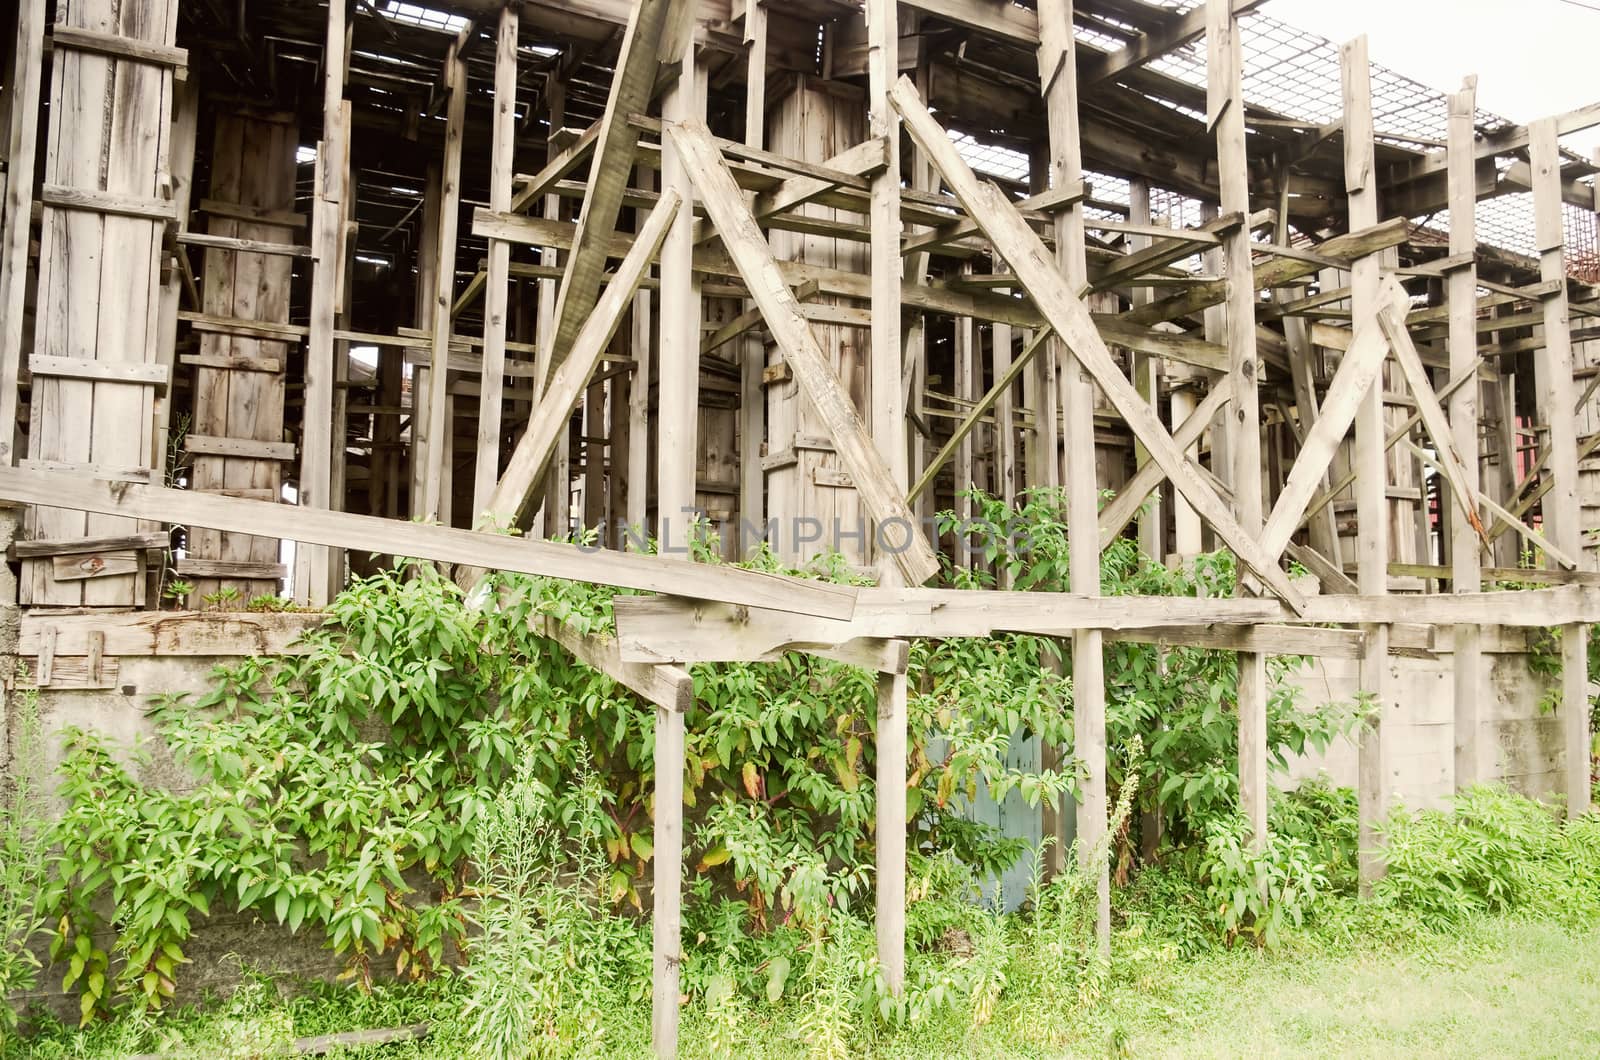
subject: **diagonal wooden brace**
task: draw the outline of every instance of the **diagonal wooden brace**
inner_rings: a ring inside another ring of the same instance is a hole
[[[711,134],[701,122],[683,122],[665,127],[680,153],[705,209],[801,388],[827,426],[837,454],[850,475],[866,509],[878,525],[878,539],[911,584],[918,586],[939,572],[938,558],[919,528],[902,492],[878,451],[854,405],[816,341],[803,312]]]
[[[1019,283],[1082,366],[1094,378],[1140,443],[1234,554],[1297,613],[1303,610],[1305,601],[1275,559],[1264,552],[1254,538],[1243,530],[1225,502],[1189,466],[1184,453],[1113,359],[1085,306],[1074,294],[1041,241],[998,187],[980,182],[908,80],[902,76],[890,94],[910,134],[1016,274]]]

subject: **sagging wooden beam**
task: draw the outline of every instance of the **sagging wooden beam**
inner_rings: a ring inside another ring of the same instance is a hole
[[[1235,554],[1296,611],[1305,602],[1283,571],[1239,525],[1226,504],[1188,465],[1182,450],[1116,365],[1089,315],[1036,236],[999,189],[979,182],[935,118],[927,111],[910,80],[901,77],[892,94],[909,131],[1015,271],[1021,287],[1027,291],[1046,320],[1064,340],[1170,479]]]
[[[827,426],[838,455],[862,499],[863,505],[878,525],[879,542],[911,584],[921,584],[939,571],[938,559],[918,527],[899,485],[878,452],[851,400],[825,358],[766,241],[708,131],[699,122],[673,124],[667,132],[682,154],[706,209],[797,380]]]
[[[0,500],[273,537],[302,542],[674,594],[717,598],[780,610],[798,609],[844,619],[853,613],[856,589],[665,557],[607,551],[586,551],[574,546],[466,530],[54,472],[0,467]]]

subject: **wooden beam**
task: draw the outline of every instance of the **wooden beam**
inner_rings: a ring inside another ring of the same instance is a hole
[[[1109,862],[1107,754],[1103,635],[1097,629],[1072,633],[1074,753],[1081,767],[1077,815],[1080,868],[1095,872],[1097,953],[1102,961],[1109,959],[1111,926]],[[1083,181],[1073,0],[1043,0],[1039,6],[1040,40],[1036,60],[1045,101],[1051,185],[1068,188]],[[1095,541],[1099,500],[1093,416],[1095,393],[1079,340],[1052,319],[1052,344],[1061,367],[1059,390],[1064,418],[1068,536],[1077,541]],[[1083,308],[1075,296],[1087,286],[1086,240],[1081,202],[1075,202],[1054,214],[1055,264],[1070,307]],[[1075,594],[1100,596],[1100,557],[1097,549],[1076,549],[1069,557],[1069,586]],[[1013,242],[1009,249],[995,238],[996,248],[1019,274],[1024,289],[1039,303],[1037,283],[1021,276],[1025,266],[1015,260],[1028,244]],[[969,170],[945,177],[981,226],[987,223],[977,210],[985,191],[998,194],[992,185],[980,189],[977,198],[964,197],[958,182],[964,177],[974,184]],[[1042,264],[1048,266],[1043,246],[1023,223]],[[936,166],[943,170],[937,151],[929,151]],[[1134,393],[1134,400],[1146,411],[1149,407]],[[942,135],[943,149],[953,147]],[[1003,215],[1012,217],[1008,201]]]
[[[911,83],[902,77],[892,95],[914,139],[921,145],[1017,273],[1020,286],[1029,292],[1041,312],[1091,374],[1134,433],[1183,494],[1212,525],[1220,538],[1277,594],[1296,608],[1304,602],[1283,571],[1238,524],[1221,498],[1189,469],[1182,451],[1114,362],[1083,305],[1070,293],[1071,285],[1050,262],[1048,252],[998,189],[978,182],[933,116],[925,109]]]
[[[590,157],[605,125],[603,118],[585,130],[577,140],[548,160],[538,172],[530,176],[518,175],[513,178],[513,183],[519,185],[505,211],[518,214],[540,196],[547,192]]]
[[[297,502],[307,508],[332,509],[340,499],[332,496],[336,372],[334,332],[343,277],[340,256],[349,168],[349,133],[344,98],[347,57],[347,24],[343,5],[329,4],[323,83],[323,135],[317,146],[311,220],[312,278],[304,376],[302,446]],[[313,605],[326,604],[342,579],[327,548],[308,548],[296,553],[293,590],[296,601]]]
[[[688,159],[676,141],[667,139],[661,149],[661,176],[663,193],[669,189],[681,196],[686,204],[668,230],[661,257],[656,405],[656,534],[664,541],[677,540],[682,548],[693,531],[689,521],[698,507],[697,494],[700,360],[698,355],[704,311],[700,275],[693,269],[697,224],[693,214],[697,191]],[[686,39],[678,55],[679,67],[662,102],[662,114],[667,121],[703,120],[706,112],[705,68],[692,41]]]
[[[714,222],[798,382],[828,427],[838,455],[851,477],[867,511],[878,524],[879,545],[893,557],[910,584],[921,584],[939,571],[938,560],[918,528],[893,474],[879,456],[857,411],[821,351],[769,248],[708,132],[700,123],[684,122],[670,127],[669,136],[683,156],[709,215]]]
[[[766,363],[765,343],[759,335],[748,335],[737,355],[740,368],[739,423],[738,437],[740,486],[739,499],[740,518],[747,525],[766,526],[765,473],[761,466],[766,430],[766,396],[764,386]],[[746,2],[743,27],[746,50],[746,101],[744,117],[744,142],[754,149],[765,149],[766,89],[768,62],[768,13],[765,3]],[[741,320],[749,318],[752,328],[761,320],[759,307],[747,300]],[[748,542],[751,555],[760,546],[755,542]],[[702,357],[709,351],[703,346]]]
[[[469,71],[456,46],[452,46],[445,61],[445,81],[449,92],[444,147],[431,328],[432,367],[428,376],[425,464],[420,518],[430,521],[450,522],[449,497],[444,487],[446,451],[454,427],[449,416],[448,376],[449,350],[461,192],[461,166]]]
[[[477,514],[487,529],[502,529],[515,526],[531,504],[534,492],[559,436],[567,429],[573,407],[622,322],[624,314],[682,205],[676,191],[668,189],[647,219],[628,254],[592,310],[573,345],[571,355],[557,369],[541,395],[495,489],[486,503]]]
[[[1392,783],[1388,774],[1382,728],[1391,705],[1388,653],[1389,630],[1376,623],[1367,630],[1366,652],[1360,664],[1360,689],[1374,697],[1375,713],[1364,725],[1358,740],[1358,870],[1364,894],[1383,871],[1378,826],[1386,815]],[[1353,462],[1358,524],[1358,586],[1363,594],[1381,597],[1388,589],[1389,529],[1386,496],[1387,471],[1382,387],[1371,387],[1366,392],[1356,412],[1356,442]],[[1345,154],[1344,167],[1350,227],[1356,230],[1370,228],[1377,222],[1378,210],[1368,50],[1365,36],[1343,45],[1340,55]],[[1382,293],[1378,256],[1370,251],[1353,261],[1351,268],[1352,305],[1357,320],[1366,318],[1380,309]]]
[[[474,463],[473,513],[475,517],[489,506],[499,479],[509,285],[509,243],[491,238],[489,242],[483,322],[483,353],[477,428],[477,450]],[[509,211],[512,207],[512,177],[514,164],[516,121],[518,7],[508,4],[500,13],[495,60],[493,125],[490,170],[489,209]]]
[[[1446,298],[1449,317],[1447,342],[1452,375],[1476,375],[1477,351],[1475,160],[1476,77],[1468,77],[1459,91],[1448,96],[1447,189],[1450,213],[1449,249],[1451,256],[1464,255],[1462,265],[1446,273]],[[1482,733],[1481,630],[1473,624],[1451,627],[1455,662],[1452,679],[1454,739],[1454,790],[1459,793],[1485,779]],[[1481,488],[1478,460],[1480,387],[1474,382],[1449,398],[1449,420],[1458,452],[1466,456],[1463,481],[1474,495]],[[1482,588],[1477,532],[1468,520],[1450,520],[1450,574],[1454,593],[1477,592]]]
[[[400,521],[45,471],[0,468],[0,500],[56,507],[312,543],[673,594],[719,598],[754,606],[822,612],[837,618],[853,614],[855,589],[726,567],[696,564],[667,557],[588,551],[572,546]]]
[[[1221,229],[1227,296],[1227,341],[1233,393],[1228,440],[1235,510],[1244,532],[1261,534],[1263,513],[1259,383],[1262,372],[1257,355],[1254,270],[1250,231],[1243,221],[1250,208],[1249,165],[1247,159],[1242,47],[1231,0],[1208,0],[1203,11],[1197,9],[1179,20],[1199,21],[1208,43],[1208,125],[1216,136],[1221,212],[1218,222],[1232,214],[1241,220]],[[1255,849],[1264,849],[1267,841],[1268,771],[1267,703],[1269,692],[1264,653],[1243,650],[1238,656],[1238,717],[1237,755],[1241,806]],[[1247,579],[1239,579],[1239,595],[1252,595]]]
[[[881,158],[866,153],[867,163],[883,165],[873,170],[867,216],[870,228],[869,267],[871,289],[868,370],[868,422],[876,453],[906,517],[916,521],[904,494],[908,485],[907,402],[902,371],[902,289],[904,284],[901,242],[903,234],[899,118],[887,96],[900,67],[898,0],[867,0],[865,7],[868,43],[868,126],[872,141],[881,144]],[[890,835],[879,840],[880,870],[886,857],[898,857],[888,879],[878,881],[878,949],[889,990],[898,997],[903,991],[905,966],[904,925],[904,805]],[[891,732],[880,731],[880,752],[891,756],[882,768],[904,771],[904,680],[879,689],[880,726],[887,724]],[[883,563],[885,584],[899,584],[899,572],[891,563]],[[896,792],[890,810],[903,792]]]
[[[1540,279],[1557,284],[1555,292],[1543,302],[1544,345],[1534,356],[1537,413],[1549,430],[1551,487],[1541,502],[1545,529],[1552,545],[1592,567],[1585,550],[1579,495],[1579,467],[1576,417],[1571,412],[1574,402],[1573,356],[1568,306],[1561,158],[1556,119],[1546,118],[1529,126],[1529,161],[1535,213],[1535,244],[1540,256]],[[1586,625],[1573,623],[1562,630],[1561,714],[1564,733],[1566,813],[1572,821],[1588,812],[1591,805],[1591,743],[1587,672]]]
[[[648,108],[663,56],[663,41],[681,36],[681,24],[693,8],[686,0],[638,0],[624,35],[590,169],[585,196],[572,251],[557,298],[555,332],[549,347],[547,373],[561,364],[596,301],[611,239],[630,176],[640,130],[628,119]]]

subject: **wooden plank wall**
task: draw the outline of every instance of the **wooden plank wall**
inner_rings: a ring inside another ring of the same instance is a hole
[[[779,554],[791,562],[802,562],[819,553],[832,538],[835,521],[848,533],[866,526],[866,517],[855,489],[847,485],[822,421],[783,368],[782,354],[769,346],[767,401],[767,517],[779,521]],[[768,129],[769,150],[789,157],[818,163],[868,138],[866,100],[857,86],[800,77],[773,96]],[[868,330],[813,322],[812,331],[860,411],[867,409]],[[777,258],[865,273],[869,267],[867,245],[810,234],[774,231],[770,239]],[[822,540],[800,544],[795,529],[801,518],[817,520]],[[866,543],[847,538],[840,549],[850,564],[867,562]],[[809,203],[798,213],[827,219],[854,220],[851,214]],[[839,299],[817,298],[818,303],[835,302]]]
[[[159,268],[163,230],[170,214],[168,159],[174,76],[172,62],[85,51],[58,42],[54,55],[43,179],[41,235],[28,466],[109,473],[137,481],[159,480],[160,454],[155,452],[154,403],[158,380]],[[119,552],[89,577],[56,578],[53,558],[31,559],[23,566],[22,603],[58,605],[132,605],[144,602],[143,552]],[[173,52],[178,0],[61,0],[56,25],[131,39]],[[30,508],[24,537],[53,541],[124,536],[153,528],[129,519],[47,508]]]
[[[292,342],[209,330],[201,333],[196,361],[191,436],[208,440],[191,448],[191,489],[245,495],[264,500],[279,500],[284,468],[284,431],[285,369]],[[298,129],[292,117],[227,114],[218,115],[213,142],[209,194],[201,203],[209,234],[283,244],[304,238],[304,217],[293,215]],[[284,324],[289,322],[292,257],[214,249],[206,250],[202,286],[203,308],[207,316]],[[195,529],[190,534],[187,560],[178,560],[177,573],[195,585],[195,598],[226,588],[237,589],[241,601],[278,590],[278,539]],[[226,439],[238,445],[215,445],[209,439]]]

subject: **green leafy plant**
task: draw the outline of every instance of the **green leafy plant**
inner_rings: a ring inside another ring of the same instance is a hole
[[[240,591],[237,587],[227,586],[201,596],[202,601],[209,609],[217,611],[226,610],[240,598]]]
[[[1250,938],[1257,946],[1277,947],[1288,924],[1299,927],[1328,883],[1324,867],[1313,860],[1310,843],[1298,836],[1269,831],[1258,847],[1250,842],[1247,824],[1242,817],[1216,819],[1209,825],[1201,858],[1201,871],[1207,899],[1229,941],[1239,937]]]
[[[47,772],[44,760],[44,744],[36,691],[21,685],[11,698],[13,754],[6,773],[0,780],[0,998],[33,986],[40,966],[30,944],[43,926],[47,883],[47,859],[50,833],[47,800],[43,787]],[[16,1012],[0,1000],[0,1043],[16,1028]]]
[[[167,583],[162,592],[163,597],[171,601],[176,605],[182,605],[194,591],[194,586],[189,582],[175,578]]]

